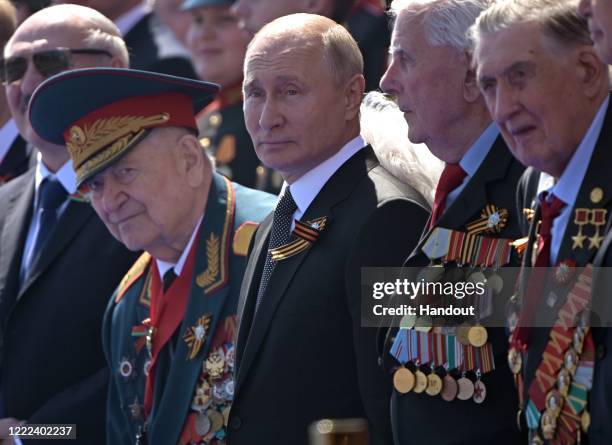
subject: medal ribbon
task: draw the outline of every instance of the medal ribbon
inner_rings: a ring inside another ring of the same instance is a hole
[[[159,354],[162,349],[171,338],[183,319],[189,297],[189,293],[195,265],[195,252],[199,243],[199,233],[192,245],[182,272],[174,281],[165,294],[158,269],[156,261],[152,261],[151,270],[152,279],[149,289],[151,297],[150,316],[152,326],[154,330],[151,354],[152,358],[150,370],[146,379],[144,406],[146,415],[150,414],[152,408],[156,365]]]
[[[549,334],[549,340],[543,353],[542,360],[535,373],[535,377],[528,391],[529,396],[539,410],[543,410],[545,406],[545,397],[556,381],[556,377],[564,361],[564,355],[572,342],[575,327],[573,321],[586,307],[590,293],[593,267],[588,264],[578,278],[573,288],[569,293],[566,301],[559,312],[558,318]]]

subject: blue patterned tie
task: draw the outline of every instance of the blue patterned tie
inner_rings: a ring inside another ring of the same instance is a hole
[[[277,248],[288,243],[291,237],[291,226],[294,214],[297,209],[297,206],[291,194],[289,187],[287,187],[284,194],[278,203],[274,212],[273,220],[266,259],[262,274],[256,302],[255,312],[258,310],[270,278],[274,270],[276,263],[271,257],[270,250]]]
[[[28,260],[26,264],[28,272],[34,264],[37,258],[40,254],[57,222],[57,210],[67,198],[67,192],[60,182],[55,178],[48,178],[44,179],[40,186],[38,200],[36,208],[36,214],[38,221],[38,228],[34,235],[34,239]]]

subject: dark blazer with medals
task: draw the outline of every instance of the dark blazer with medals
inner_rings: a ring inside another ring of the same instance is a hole
[[[304,214],[301,222],[327,216],[326,226],[316,241],[306,249],[277,263],[255,317],[254,309],[270,235],[272,215],[263,222],[255,236],[241,291],[237,353],[236,396],[230,414],[228,433],[229,443],[234,445],[265,444],[307,445],[307,428],[311,422],[324,418],[366,417],[369,421],[372,444],[391,444],[388,404],[390,383],[377,365],[374,328],[361,328],[361,267],[398,265],[415,245],[427,217],[425,200],[411,187],[400,182],[380,166],[371,148],[367,147],[359,151],[338,169],[324,186]]]
[[[0,362],[2,397],[5,415],[26,420],[30,423],[61,423],[77,425],[77,444],[104,444],[106,387],[108,375],[101,346],[100,334],[104,309],[110,295],[137,256],[115,241],[88,203],[71,201],[62,214],[37,263],[31,266],[33,271],[19,289],[19,274],[24,245],[33,209],[35,168],[0,188],[0,265],[0,304],[17,299],[1,322],[0,345]]]
[[[507,365],[507,339],[504,328],[487,328],[495,359],[495,370],[483,375],[481,380],[487,387],[486,399],[480,405],[471,400],[456,400],[449,402],[443,400],[440,395],[433,397],[423,392],[419,394],[412,392],[401,394],[393,389],[391,408],[395,444],[428,443],[433,445],[504,444],[519,444],[521,440],[515,420],[517,398],[512,377]],[[484,208],[489,204],[508,211],[508,218],[505,226],[500,233],[482,235],[512,239],[520,237],[516,212],[516,185],[524,169],[512,156],[500,135],[476,172],[461,192],[440,217],[436,226],[466,232],[466,224],[479,219]],[[405,263],[405,267],[414,269],[428,265],[430,261],[421,249],[432,231],[426,229],[418,246]],[[387,372],[393,372],[399,364],[389,352],[398,328],[392,328],[387,331],[382,359]],[[503,292],[493,297],[503,306],[513,291],[513,283],[504,282]],[[473,373],[468,373],[467,377],[474,381]],[[460,375],[450,373],[456,380]],[[427,374],[425,367],[420,368]]]
[[[612,110],[608,107],[602,128],[570,215],[557,256],[557,264],[571,264],[580,267],[590,263],[597,267],[606,267],[612,264],[612,259],[609,254],[610,232],[605,233],[609,229],[612,206],[612,187],[608,166],[612,160],[609,149],[612,124]],[[610,321],[609,290],[612,283],[605,269],[596,270],[593,276],[593,286],[591,301],[596,319],[592,330],[595,352],[595,367],[592,390],[588,392],[588,405],[578,414],[579,419],[585,411],[590,413],[591,422],[586,435],[582,432],[582,443],[595,444],[609,444],[612,440],[612,428],[610,422],[612,414],[612,395],[608,382],[612,372],[612,364],[607,352],[612,345],[609,329],[599,327],[601,322]],[[532,216],[522,265],[528,268],[532,266],[535,256],[534,247],[537,237],[537,225],[541,218],[539,202],[536,195],[539,172],[531,168],[525,172],[519,187],[519,206],[532,207]],[[547,317],[549,323],[554,323],[560,309],[565,303],[574,283],[572,278],[562,285],[554,275],[548,279],[540,296],[538,313]],[[523,361],[522,371],[526,400],[530,386],[542,361],[543,353],[547,346],[551,329],[546,327],[532,329],[527,359]],[[529,277],[529,269],[525,269],[519,287],[525,295]],[[577,224],[579,210],[588,212],[591,216],[587,224]],[[592,217],[597,212],[604,215],[602,221],[595,225]],[[576,241],[580,231],[584,238],[581,243]]]
[[[35,154],[36,152],[31,145],[27,144],[23,138],[18,135],[13,142],[7,153],[0,163],[0,185],[1,185],[24,173],[35,164]]]
[[[225,435],[224,420],[232,400],[234,382],[233,377],[237,304],[250,238],[259,223],[270,211],[276,201],[272,195],[249,189],[233,183],[215,173],[199,234],[199,243],[196,247],[195,267],[186,310],[180,326],[174,336],[161,350],[156,369],[153,408],[148,420],[145,433],[148,445],[217,443]],[[104,349],[111,372],[108,405],[108,445],[134,444],[137,433],[144,426],[145,416],[143,406],[146,376],[150,362],[150,356],[144,344],[144,338],[136,335],[142,322],[150,316],[150,297],[148,291],[152,258],[145,252],[127,274],[110,302],[105,315],[103,333]],[[193,347],[193,334],[199,325],[206,329],[200,347]]]
[[[124,40],[128,48],[130,56],[130,68],[155,72],[196,79],[197,78],[190,61],[186,58],[181,56],[161,57],[160,50],[154,38],[152,27],[153,14],[149,13],[142,18],[135,26],[126,33]]]

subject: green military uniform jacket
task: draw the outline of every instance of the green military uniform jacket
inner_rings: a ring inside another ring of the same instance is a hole
[[[160,352],[156,367],[152,411],[145,419],[144,406],[145,381],[150,365],[150,356],[142,332],[142,321],[149,317],[150,298],[148,294],[148,282],[153,258],[147,253],[143,254],[126,275],[107,307],[103,327],[103,346],[111,374],[108,399],[107,443],[114,445],[138,443],[137,435],[146,436],[140,443],[159,444],[224,443],[225,425],[233,392],[235,317],[241,283],[250,239],[258,224],[270,211],[275,201],[272,195],[240,186],[215,173],[213,179],[195,253],[195,267],[186,311],[180,327]],[[193,346],[198,327],[206,328],[200,347]]]

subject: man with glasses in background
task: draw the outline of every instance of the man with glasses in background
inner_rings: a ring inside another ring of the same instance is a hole
[[[20,136],[7,104],[4,89],[0,88],[0,186],[17,176],[23,173],[31,167],[34,156],[32,148]],[[0,0],[0,47],[4,47],[6,43],[10,38],[15,30],[17,19],[16,10],[12,3],[8,0]]]
[[[29,102],[35,88],[49,76],[68,69],[101,66],[128,67],[127,49],[115,25],[93,9],[72,5],[57,5],[36,13],[23,22],[6,45],[1,70],[9,107],[22,137],[40,151],[36,167],[0,188],[0,419],[0,439],[7,439],[9,427],[25,421],[29,424],[76,424],[76,444],[104,444],[106,390],[108,373],[101,345],[101,321],[108,298],[137,256],[116,242],[91,208],[76,191],[76,180],[66,147],[45,142],[32,129],[27,113]]]

